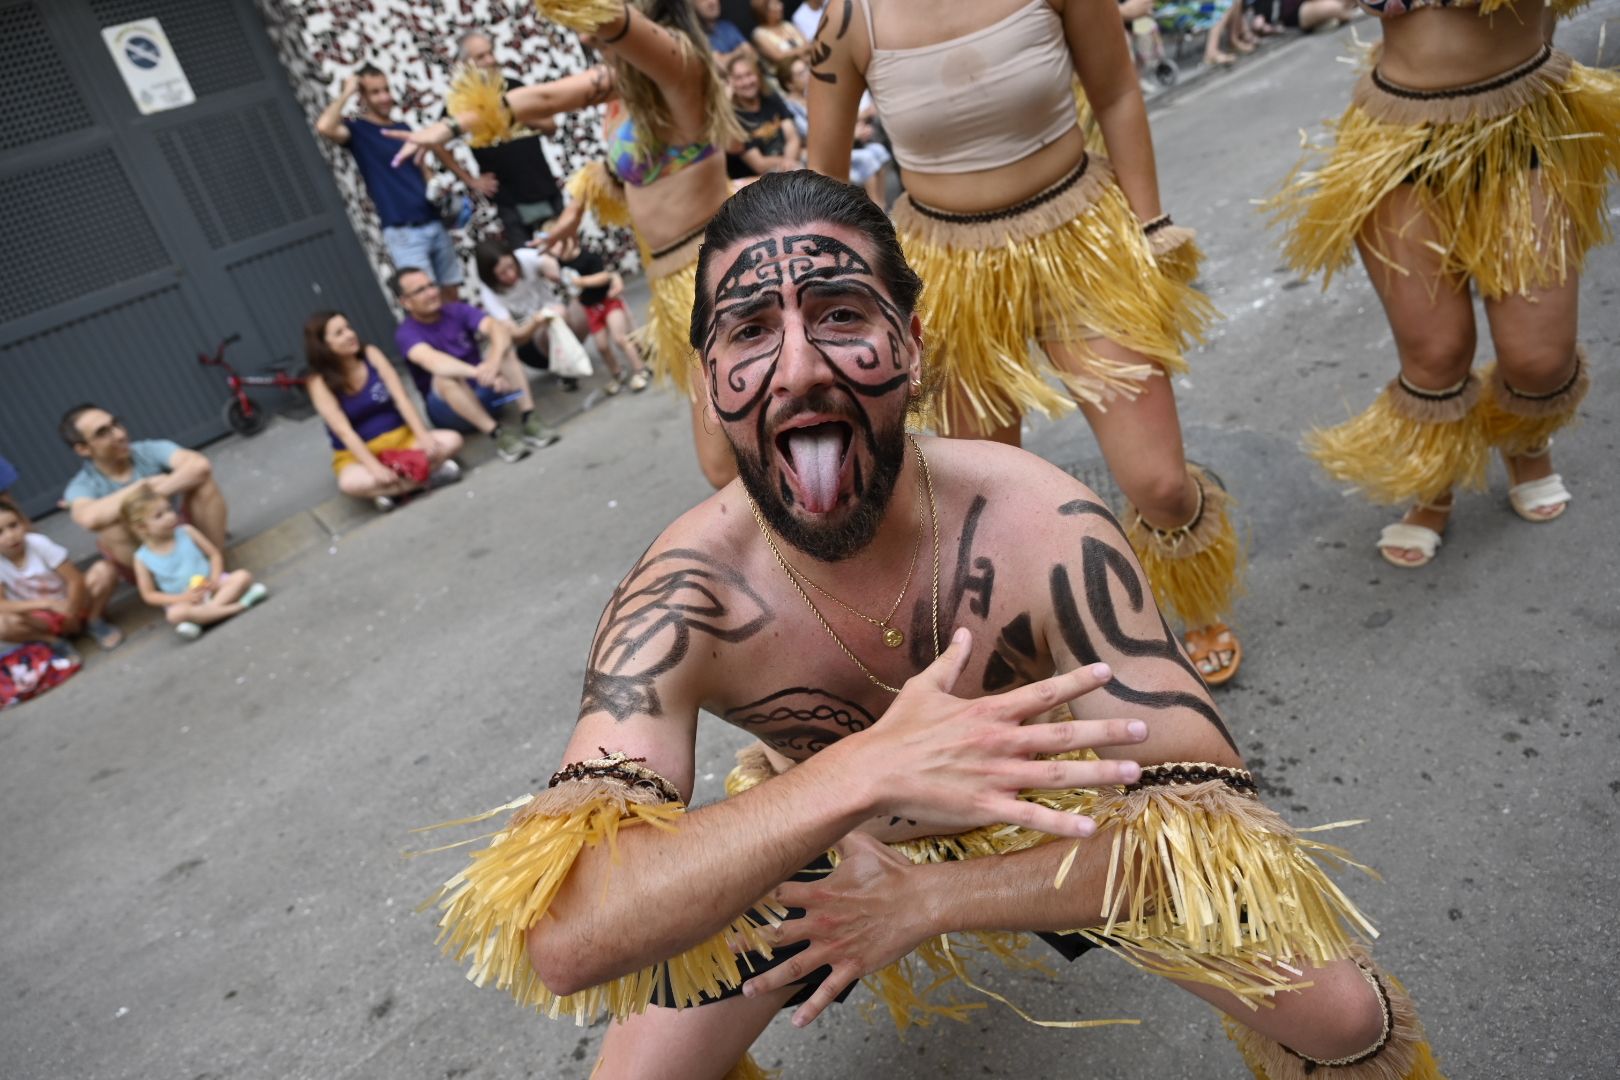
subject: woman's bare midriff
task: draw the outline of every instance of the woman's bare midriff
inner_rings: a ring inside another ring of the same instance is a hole
[[[709,221],[729,196],[730,185],[726,175],[724,154],[717,152],[706,160],[686,167],[673,175],[661,178],[644,187],[625,187],[626,202],[637,231],[648,248],[654,251],[686,238]]]
[[[1382,21],[1383,42],[1378,67],[1380,74],[1391,82],[1415,89],[1443,89],[1483,82],[1538,55],[1544,43],[1541,18],[1543,4],[1538,0],[1523,0],[1490,16],[1481,16],[1475,8],[1427,8]]]
[[[900,174],[909,197],[927,206],[956,213],[969,213],[1003,209],[1023,201],[1060,181],[1076,167],[1085,151],[1085,137],[1077,126],[1056,141],[1015,162],[975,172],[930,174],[901,169]]]

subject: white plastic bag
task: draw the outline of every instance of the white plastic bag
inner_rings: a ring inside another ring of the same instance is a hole
[[[562,318],[555,318],[549,321],[548,332],[549,354],[549,370],[556,376],[567,378],[587,378],[593,374],[593,368],[586,350]]]

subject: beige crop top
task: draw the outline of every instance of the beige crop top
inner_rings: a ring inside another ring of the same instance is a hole
[[[1035,0],[1000,21],[953,40],[906,49],[880,49],[872,32],[871,0],[861,0],[872,52],[865,78],[901,168],[926,173],[955,173],[985,170],[1017,162],[1061,137],[1078,124],[1073,89],[1074,71],[1060,16],[1043,0]]]

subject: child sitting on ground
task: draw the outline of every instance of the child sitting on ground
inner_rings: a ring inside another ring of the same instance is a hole
[[[561,266],[561,283],[575,293],[585,311],[590,335],[612,378],[602,389],[610,396],[618,393],[625,384],[634,392],[644,391],[651,379],[632,335],[635,328],[631,313],[621,298],[625,285],[619,274],[608,270],[601,256],[579,242],[574,234],[547,240],[547,233],[540,233],[535,242],[547,244],[547,250]],[[615,346],[631,372],[626,380]],[[548,231],[557,224],[554,218],[545,225]]]
[[[103,619],[103,612],[117,584],[117,570],[104,559],[92,565],[88,573],[81,571],[68,557],[67,550],[43,534],[29,531],[30,522],[18,506],[5,496],[0,496],[0,641],[13,642],[43,641],[51,642],[87,631],[105,651],[116,647],[122,640],[122,633]]]
[[[200,636],[204,627],[227,619],[263,600],[269,591],[244,569],[225,573],[222,553],[203,535],[190,525],[182,525],[170,501],[142,488],[123,500],[119,510],[123,523],[142,544],[135,552],[134,568],[141,597],[147,604],[164,608],[166,619],[183,639],[193,640]]]

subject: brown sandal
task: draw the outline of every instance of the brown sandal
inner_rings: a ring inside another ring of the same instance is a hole
[[[1236,675],[1243,657],[1243,649],[1235,634],[1226,623],[1216,622],[1208,626],[1188,631],[1183,639],[1189,658],[1207,685],[1213,687],[1224,685]]]

